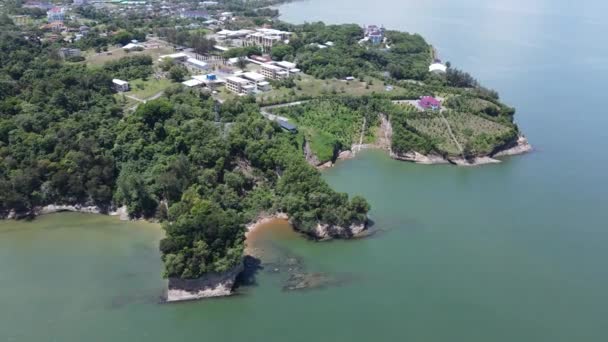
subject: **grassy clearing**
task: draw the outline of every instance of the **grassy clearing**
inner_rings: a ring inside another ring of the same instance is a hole
[[[282,87],[263,93],[257,95],[258,99],[262,99],[267,102],[274,102],[278,101],[285,102],[295,101],[297,97],[317,97],[325,95],[338,94],[358,96],[367,95],[374,93],[389,93],[386,89],[384,83],[380,80],[374,78],[368,77],[362,82],[359,80],[348,81],[335,79],[321,80],[305,74],[301,74],[294,77],[296,87],[290,89]],[[390,94],[397,96],[404,96],[410,93],[404,87],[394,86]]]
[[[158,79],[151,78],[147,80],[137,79],[130,82],[131,91],[125,93],[123,94],[136,97],[143,100],[155,95],[169,87],[169,86],[174,83],[167,79],[162,78]]]
[[[308,128],[309,129],[305,129],[305,135],[307,139],[310,143],[310,147],[312,151],[317,157],[321,162],[332,160],[334,153],[334,149],[336,145],[336,141],[335,137],[328,133]]]
[[[174,53],[173,49],[169,47],[162,47],[156,48],[146,49],[142,51],[135,51],[127,53],[124,49],[120,48],[112,47],[109,48],[109,51],[105,52],[97,53],[93,50],[88,50],[85,56],[87,65],[91,65],[100,66],[107,62],[117,60],[124,57],[129,56],[140,54],[150,55],[153,59],[154,63],[158,63],[158,58],[162,55]]]

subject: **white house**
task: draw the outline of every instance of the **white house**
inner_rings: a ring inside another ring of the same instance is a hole
[[[142,45],[134,43],[129,43],[122,47],[124,50],[128,51],[141,50],[145,48]]]
[[[443,64],[439,63],[434,63],[429,66],[429,72],[440,73],[445,73],[447,70],[447,66]]]
[[[113,87],[117,92],[125,92],[129,91],[129,83],[126,81],[118,79],[112,79]]]

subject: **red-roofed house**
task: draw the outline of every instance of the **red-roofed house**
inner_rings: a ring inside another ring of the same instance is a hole
[[[441,102],[433,97],[431,96],[422,96],[418,102],[419,106],[426,110],[439,110],[441,107]]]

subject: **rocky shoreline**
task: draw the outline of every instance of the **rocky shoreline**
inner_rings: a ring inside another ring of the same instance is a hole
[[[209,273],[202,277],[194,279],[168,278],[168,288],[165,297],[166,302],[175,302],[196,300],[200,299],[216,297],[228,296],[232,295],[237,276],[244,270],[243,261],[230,270],[220,273]]]
[[[10,211],[3,219],[21,219],[29,217],[34,217],[56,213],[65,212],[70,212],[94,214],[102,214],[112,216],[118,216],[120,220],[126,221],[130,219],[127,208],[127,206],[115,207],[107,209],[94,205],[85,205],[77,204],[73,205],[59,204],[51,204],[44,206],[36,207],[29,212],[21,214],[16,213],[14,210]]]
[[[475,166],[500,163],[503,162],[496,157],[512,156],[527,153],[532,151],[533,149],[525,137],[520,136],[515,143],[500,147],[487,156],[481,156],[475,157],[470,160],[465,159],[461,157],[445,157],[434,153],[426,155],[415,152],[410,152],[403,154],[398,154],[391,151],[389,153],[390,157],[397,160],[412,162],[419,164],[429,165],[444,164],[450,164],[460,166]]]

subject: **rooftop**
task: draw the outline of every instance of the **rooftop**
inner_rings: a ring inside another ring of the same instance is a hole
[[[188,57],[187,62],[198,67],[202,67],[203,68],[207,67],[208,64],[206,62],[198,60],[194,58],[189,58]]]
[[[283,128],[287,130],[292,132],[297,130],[297,127],[294,125],[286,121],[282,120],[277,120],[277,123]]]
[[[296,64],[291,62],[286,61],[282,61],[280,62],[276,62],[275,64],[280,67],[286,69],[292,69],[296,67]]]
[[[173,59],[182,58],[186,58],[190,57],[186,54],[184,53],[176,53],[167,55],[162,55],[158,58],[160,59],[169,58]]]
[[[419,102],[418,102],[421,107],[426,108],[430,108],[439,107],[441,106],[441,102],[433,97],[431,96],[424,96],[420,98]]]
[[[432,72],[437,71],[442,72],[446,72],[447,70],[447,66],[443,64],[439,63],[434,63],[429,66],[429,71]]]
[[[192,79],[190,80],[189,80],[182,82],[182,84],[188,87],[193,87],[198,86],[202,84],[203,84],[203,82],[197,79]]]
[[[263,81],[265,78],[264,76],[258,73],[254,72],[246,72],[241,75],[241,76],[247,79],[257,82]]]
[[[250,83],[250,81],[242,78],[240,77],[227,77],[226,80],[234,83],[238,83],[242,85],[245,85]]]
[[[263,66],[261,67],[273,70],[278,71],[282,70],[282,68],[277,66],[273,64],[270,64],[266,63],[261,65]]]
[[[118,79],[114,79],[111,81],[115,84],[120,85],[127,85],[128,83],[129,82],[122,80]]]

